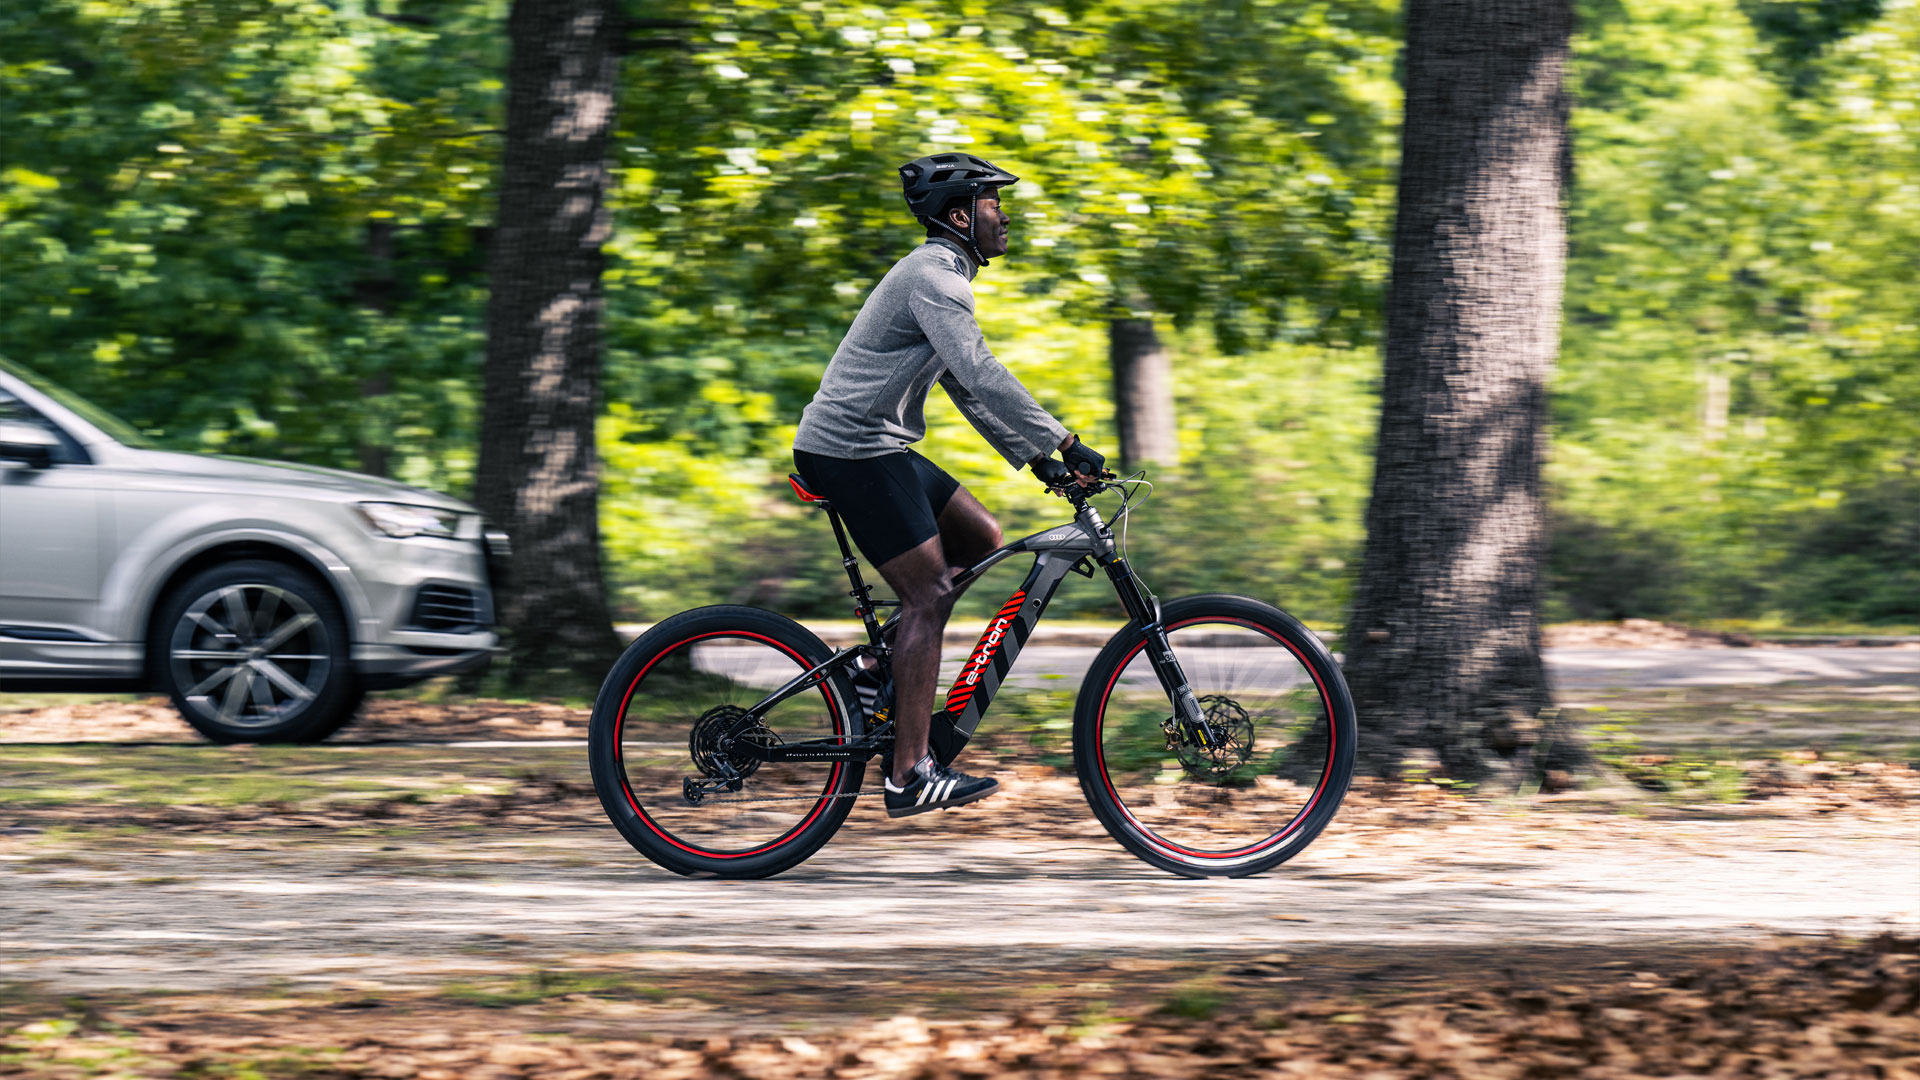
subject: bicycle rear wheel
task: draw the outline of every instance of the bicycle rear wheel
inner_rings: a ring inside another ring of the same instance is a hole
[[[807,761],[762,762],[719,741],[750,706],[832,654],[816,636],[784,616],[753,608],[722,606],[687,611],[658,624],[628,647],[604,681],[595,705],[588,739],[594,784],[609,818],[635,849],[674,873],[749,878],[775,875],[805,860],[835,833],[852,808],[864,774],[865,762]],[[774,744],[858,737],[853,692],[844,674],[835,672],[819,685],[773,706],[740,741]],[[711,780],[738,780],[735,790],[713,790]],[[689,800],[689,787],[698,789],[699,802]]]
[[[1312,633],[1273,606],[1245,597],[1206,594],[1170,601],[1161,611],[1169,642],[1207,719],[1207,736],[1198,739],[1179,723],[1146,652],[1148,639],[1132,624],[1111,639],[1087,673],[1076,708],[1074,736],[1076,768],[1094,814],[1117,841],[1145,861],[1183,876],[1245,876],[1268,870],[1303,850],[1334,815],[1352,777],[1357,729],[1350,694],[1330,653]]]

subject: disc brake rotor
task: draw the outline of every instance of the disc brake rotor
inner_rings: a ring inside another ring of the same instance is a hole
[[[1186,772],[1196,778],[1217,780],[1226,776],[1250,760],[1253,752],[1254,728],[1248,713],[1236,702],[1222,695],[1208,695],[1199,699],[1207,729],[1207,746],[1195,738],[1176,739],[1173,749]]]

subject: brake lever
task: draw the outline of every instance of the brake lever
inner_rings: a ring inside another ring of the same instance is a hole
[[[1110,482],[1118,479],[1118,474],[1111,470],[1103,470],[1095,479],[1096,483],[1080,488],[1082,492],[1088,496],[1099,494],[1111,489]],[[1049,485],[1044,489],[1057,497],[1067,497],[1067,485],[1057,487]]]

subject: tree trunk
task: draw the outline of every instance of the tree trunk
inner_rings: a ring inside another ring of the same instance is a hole
[[[383,477],[390,476],[391,427],[382,413],[381,400],[392,390],[389,372],[383,367],[363,375],[359,387],[362,400],[356,443],[356,455],[361,473]],[[390,220],[376,220],[368,222],[365,246],[369,267],[355,284],[355,300],[358,307],[386,316],[392,316],[398,284],[394,263],[394,226]]]
[[[1558,346],[1565,240],[1562,191],[1568,164],[1567,98],[1563,85],[1572,19],[1570,0],[1410,0],[1407,9],[1405,123],[1385,339],[1383,399],[1364,557],[1347,642],[1346,669],[1364,727],[1364,767],[1389,776],[1413,760],[1465,781],[1515,785],[1585,760],[1577,742],[1557,729],[1539,646],[1546,526],[1540,473],[1545,448],[1546,384]]]
[[[1129,469],[1151,463],[1171,468],[1178,464],[1177,430],[1175,423],[1170,356],[1156,335],[1152,319],[1116,318],[1110,320],[1110,359],[1113,381],[1113,397],[1121,463]]]
[[[594,439],[601,346],[603,244],[609,235],[607,143],[612,129],[620,44],[617,8],[613,0],[514,0],[508,21],[511,55],[508,78],[507,127],[499,209],[490,254],[491,291],[477,501],[488,517],[508,530],[513,546],[510,587],[499,612],[511,646],[515,682],[558,670],[598,681],[617,651],[601,574],[597,512],[598,462]]]

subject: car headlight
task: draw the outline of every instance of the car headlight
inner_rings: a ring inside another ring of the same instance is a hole
[[[364,520],[376,531],[391,537],[402,538],[418,536],[455,537],[462,515],[455,511],[436,508],[392,503],[369,502],[357,504],[356,509]]]

